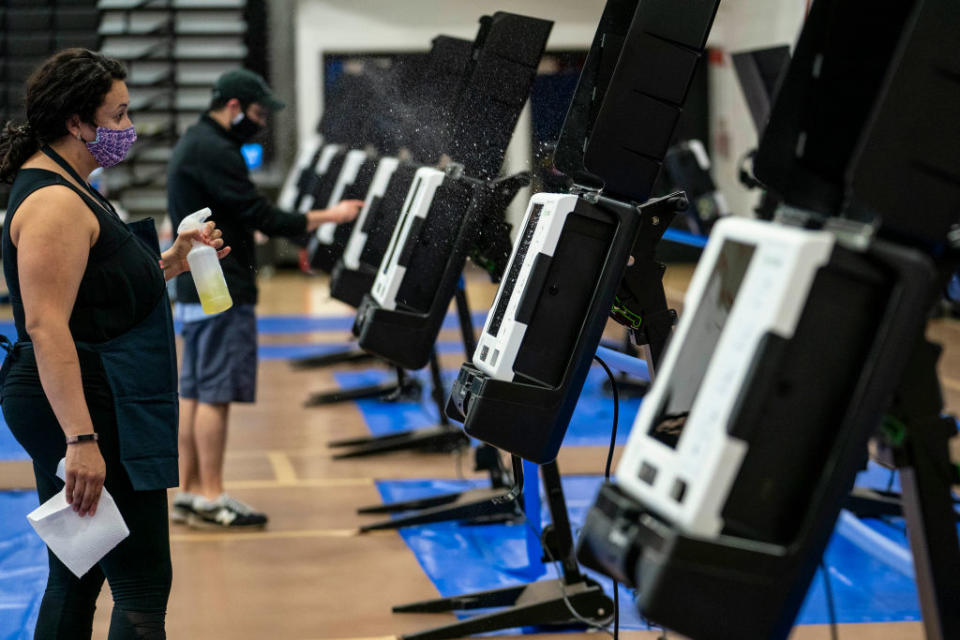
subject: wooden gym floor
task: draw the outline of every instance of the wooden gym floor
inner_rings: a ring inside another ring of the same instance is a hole
[[[168,616],[168,636],[172,639],[293,640],[382,639],[447,623],[453,616],[390,613],[392,604],[436,597],[437,592],[397,532],[358,535],[355,528],[365,520],[354,512],[358,506],[381,502],[374,481],[378,479],[457,477],[453,456],[403,453],[349,461],[333,461],[325,442],[332,439],[368,435],[361,413],[352,403],[309,409],[301,407],[308,392],[334,388],[332,370],[293,371],[285,361],[265,361],[260,364],[258,402],[253,405],[236,405],[232,411],[226,466],[227,491],[269,514],[269,528],[261,532],[200,532],[175,524],[171,530],[174,581]],[[328,297],[325,279],[283,274],[263,281],[259,314],[347,314],[353,311]],[[960,322],[934,321],[929,333],[948,348],[941,362],[943,387],[950,411],[960,410]],[[918,640],[923,637],[920,623],[841,625],[842,640]],[[601,474],[605,447],[564,447],[559,462],[564,474]],[[344,342],[345,332],[261,336],[261,344]],[[0,488],[31,485],[29,464],[0,462]],[[473,309],[487,309],[496,290],[480,274],[470,279],[469,296]],[[678,307],[691,269],[671,266],[666,283],[671,302]],[[108,593],[102,595],[93,637],[105,639],[111,605]],[[791,637],[795,640],[829,639],[827,627],[799,627]],[[623,632],[625,640],[656,639],[654,632]],[[442,357],[444,367],[456,368],[463,359],[458,353]],[[585,638],[585,634],[556,634],[566,640]],[[457,333],[451,330],[440,339],[457,340]]]

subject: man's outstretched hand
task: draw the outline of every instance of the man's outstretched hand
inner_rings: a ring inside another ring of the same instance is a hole
[[[317,229],[321,224],[328,223],[342,224],[354,220],[358,215],[364,204],[363,200],[345,200],[328,209],[320,210],[312,210],[306,213],[307,221],[307,231],[311,232]]]

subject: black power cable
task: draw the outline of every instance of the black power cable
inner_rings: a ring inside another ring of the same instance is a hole
[[[835,607],[828,567],[825,562],[821,557],[820,564],[820,569],[823,577],[828,607],[828,612],[830,624],[831,640],[838,640],[838,631]]]
[[[602,629],[609,623],[609,619],[605,621],[595,621],[587,619],[580,615],[570,602],[562,577],[562,571],[559,567],[560,563],[552,554],[549,545],[541,537],[541,544],[548,561],[557,567],[560,585],[560,589],[563,600],[572,617],[590,628],[598,628]],[[609,480],[617,432],[619,411],[619,397],[615,379],[610,369],[598,356],[594,356],[604,369],[611,380],[614,399],[614,410],[613,427],[610,446],[605,467],[605,479]],[[614,581],[614,592],[613,631],[612,635],[614,640],[619,640],[619,606],[618,583]],[[529,515],[525,521],[528,528],[536,535],[536,531],[531,523]]]
[[[611,383],[613,398],[613,421],[611,437],[608,453],[605,466],[604,477],[605,481],[609,481],[618,428],[619,408],[619,398],[618,389],[615,377],[610,369],[607,365],[600,357],[595,355],[594,358],[602,367],[608,376]],[[614,640],[619,640],[619,587],[618,582],[614,579],[613,584],[614,618],[613,619],[613,636]]]
[[[618,428],[619,410],[619,398],[618,389],[615,377],[609,367],[599,356],[595,355],[594,359],[601,365],[610,379],[614,403],[614,411],[611,438],[606,461],[604,475],[605,480],[609,481]],[[613,639],[619,640],[619,583],[615,580],[613,582],[614,602]],[[668,640],[667,630],[661,626],[661,635],[657,640]],[[653,628],[653,626],[647,622],[648,627]]]

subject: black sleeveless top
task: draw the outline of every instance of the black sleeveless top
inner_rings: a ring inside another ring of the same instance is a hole
[[[10,226],[17,209],[28,196],[39,189],[53,185],[66,186],[79,195],[96,216],[100,229],[98,239],[91,249],[69,322],[69,327],[74,340],[95,343],[107,341],[124,333],[145,319],[155,308],[164,290],[165,282],[156,257],[123,223],[107,200],[94,189],[81,190],[57,173],[41,169],[21,169],[13,182],[2,236],[2,260],[19,341],[28,341],[17,267],[17,249],[10,238]],[[82,185],[86,184],[67,163],[46,146],[43,151],[67,170]],[[72,229],[64,228],[63,233],[70,233]]]

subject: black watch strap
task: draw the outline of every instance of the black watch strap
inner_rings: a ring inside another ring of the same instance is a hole
[[[71,436],[66,437],[66,444],[70,445],[82,442],[97,441],[98,439],[98,433],[92,433],[82,434]]]

